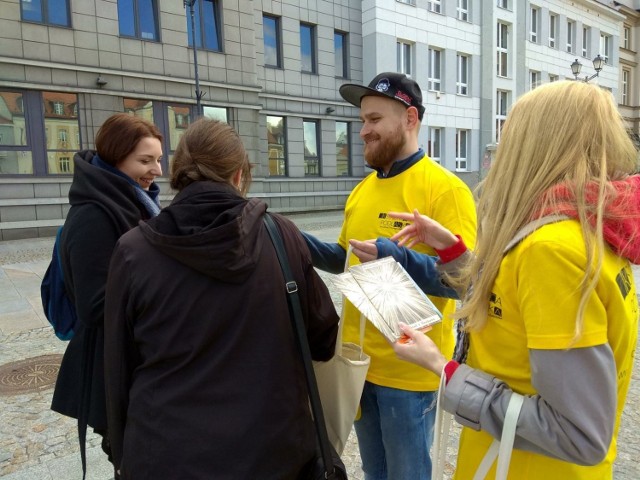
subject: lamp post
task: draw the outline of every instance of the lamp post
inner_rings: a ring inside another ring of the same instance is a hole
[[[593,65],[595,73],[589,76],[585,76],[583,80],[584,82],[588,82],[594,78],[598,77],[600,72],[605,64],[605,60],[599,53],[593,60]],[[571,63],[570,67],[576,81],[579,80],[579,75],[581,71],[582,65],[577,58]]]
[[[190,20],[191,26],[191,41],[193,49],[194,65],[195,88],[197,116],[202,116],[203,112],[201,102],[202,97],[204,96],[204,92],[201,91],[199,87],[199,76],[197,56],[196,34],[195,29],[195,18],[194,7],[197,0],[183,0],[183,7],[189,7]]]

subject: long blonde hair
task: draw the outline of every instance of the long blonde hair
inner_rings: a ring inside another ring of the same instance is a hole
[[[601,267],[604,248],[603,231],[603,211],[611,195],[606,182],[622,178],[637,168],[637,153],[614,102],[611,93],[595,85],[577,81],[562,81],[547,84],[525,94],[514,105],[505,122],[493,165],[485,180],[479,187],[478,211],[479,225],[474,260],[460,278],[464,279],[462,287],[473,285],[463,306],[456,314],[457,318],[467,317],[466,329],[474,331],[481,329],[487,321],[490,295],[502,260],[505,247],[519,229],[536,218],[536,212],[552,211],[557,199],[548,194],[550,187],[565,183],[572,191],[585,242],[587,256],[576,323],[575,338],[581,334],[584,309],[589,296],[596,284]],[[596,185],[597,201],[586,202],[587,184]],[[595,218],[594,227],[587,220],[588,214]]]

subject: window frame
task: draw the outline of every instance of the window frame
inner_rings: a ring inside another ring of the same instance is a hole
[[[456,161],[455,172],[464,172],[468,171],[468,167],[469,141],[469,134],[470,130],[466,129],[456,129],[455,145],[456,149]],[[463,145],[464,147],[464,156],[461,155]]]
[[[508,78],[509,72],[509,25],[506,23],[498,21],[497,26],[496,53],[497,57],[497,69],[496,76],[503,78]]]
[[[567,53],[571,53],[571,54],[575,53],[576,34],[575,29],[576,31],[576,22],[572,20],[568,19],[567,22],[567,39],[566,49]]]
[[[600,54],[604,60],[605,64],[609,64],[609,60],[612,54],[611,48],[612,42],[612,38],[609,34],[600,33]]]
[[[583,26],[582,37],[582,57],[585,58],[589,58],[589,49],[590,51],[589,45],[591,33],[591,31],[590,27]]]
[[[506,122],[507,114],[509,106],[509,92],[505,90],[497,90],[496,95],[496,102],[495,123],[496,127],[495,136],[495,141],[497,145],[501,138],[501,132],[505,122]]]
[[[409,77],[413,76],[412,75],[413,61],[413,44],[404,40],[396,39],[397,72],[403,73]]]
[[[300,22],[300,52],[301,72],[308,74],[317,74],[317,30],[316,25],[304,22]],[[309,40],[311,68],[310,70],[305,69],[303,59],[305,56],[303,50],[304,48],[303,31],[308,29],[309,35]]]
[[[281,17],[265,13],[263,13],[263,46],[264,50],[263,55],[263,61],[264,67],[270,68],[283,69],[282,52],[282,42],[281,21]],[[275,46],[276,60],[276,64],[267,63],[267,56],[266,52],[267,48],[265,30],[265,20],[272,20],[274,23]]]
[[[194,5],[195,17],[194,21],[196,25],[196,34],[192,35],[196,38],[197,49],[222,53],[223,47],[221,13],[220,4],[219,0],[201,0]],[[210,47],[207,40],[209,37],[205,24],[206,21],[203,12],[205,2],[211,3],[216,31],[214,36],[217,47]],[[187,44],[189,48],[194,48],[192,41],[190,12],[187,13]],[[197,37],[197,32],[201,34]]]
[[[303,118],[303,155],[304,177],[322,177],[321,149],[321,121],[317,119]],[[306,147],[307,143],[306,134],[306,124],[312,124],[314,127],[315,139],[316,155],[308,155]],[[315,172],[310,171],[312,166],[315,166]],[[312,162],[311,160],[316,160]]]
[[[541,72],[539,71],[533,70],[529,70],[529,86],[531,91],[541,85]]]
[[[428,11],[433,13],[442,14],[442,7],[441,0],[428,0],[427,3],[427,9]]]
[[[529,31],[529,38],[530,42],[538,44],[538,39],[540,28],[540,8],[534,5],[530,6]]]
[[[119,36],[126,38],[133,38],[145,41],[152,41],[159,42],[160,40],[159,18],[158,1],[156,0],[150,0],[152,4],[154,33],[152,38],[145,37],[142,32],[141,21],[142,16],[139,5],[141,0],[130,0],[132,7],[134,33],[131,35],[127,33],[123,33],[121,25],[121,2],[118,0],[117,3],[118,18]],[[190,18],[187,14],[187,20],[190,25]],[[187,12],[189,12],[188,7],[187,8]]]
[[[351,122],[341,121],[335,121],[336,135],[336,175],[339,177],[348,177],[352,176],[352,150],[351,133],[352,131]],[[346,165],[346,173],[340,174],[338,168],[339,154],[338,156],[339,147],[343,146],[338,142],[338,124],[344,124],[346,127],[346,136],[345,134],[347,152]]]
[[[442,50],[431,46],[428,49],[428,80],[427,87],[428,91],[441,92],[442,84]]]
[[[623,25],[623,34],[622,38],[623,42],[623,48],[630,50],[631,38],[631,29],[632,28],[627,25]]]
[[[457,19],[461,21],[469,22],[469,0],[457,0],[457,4],[456,11]]]
[[[334,30],[334,57],[335,55],[334,63],[337,68],[338,63],[338,59],[336,55],[338,48],[336,42],[337,37],[341,38],[342,45],[341,49],[342,61],[342,75],[339,75],[337,69],[336,70],[334,75],[338,78],[342,78],[346,79],[350,78],[349,73],[349,68],[348,64],[349,58],[348,42],[349,36],[347,32],[340,31],[338,30]]]
[[[24,0],[20,0],[20,9],[21,21],[31,23],[47,25],[65,28],[72,28],[72,18],[70,4],[70,0],[41,0],[40,11],[40,20],[25,18],[25,14],[24,3],[31,3]],[[66,23],[55,23],[50,20],[49,5],[51,1],[59,3],[64,3],[66,11]]]
[[[442,158],[442,127],[433,126],[429,128],[428,132],[427,149],[427,154],[430,159],[439,164],[441,164]]]
[[[558,20],[558,15],[554,13],[549,14],[548,46],[551,48],[557,48],[557,42]]]
[[[287,130],[287,117],[279,115],[266,115],[265,119],[267,148],[268,170],[270,177],[288,177],[289,175],[288,148],[287,150],[288,143]],[[282,143],[269,143],[269,118],[278,118],[282,120],[282,130],[281,134],[278,138],[282,138]],[[282,157],[278,156],[273,159],[271,157],[271,145],[277,145],[283,148],[275,150],[281,150],[282,153]],[[273,160],[277,162],[275,174],[272,170],[270,163]]]
[[[457,53],[456,58],[456,95],[469,96],[469,68],[470,58],[468,55],[461,53]]]
[[[621,95],[621,104],[627,106],[629,105],[629,87],[630,83],[631,71],[627,69],[622,69],[622,73],[621,80],[622,84]]]

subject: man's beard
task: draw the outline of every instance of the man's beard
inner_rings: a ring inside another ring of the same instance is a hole
[[[372,134],[369,138],[373,140],[378,140],[375,148],[373,150],[370,145],[365,144],[364,155],[367,162],[371,167],[385,169],[391,165],[397,159],[399,154],[405,146],[406,142],[401,126],[399,126],[394,132],[385,139],[381,139],[379,135]]]

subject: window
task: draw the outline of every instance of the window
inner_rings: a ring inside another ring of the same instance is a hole
[[[174,153],[178,145],[180,139],[192,121],[193,117],[190,105],[182,104],[164,103],[164,114],[166,121],[166,129],[163,133],[168,141],[168,147],[165,151],[167,154],[169,166],[171,165]]]
[[[154,121],[153,102],[148,100],[143,100],[124,98],[123,103],[124,111],[132,115],[143,118],[153,123],[157,123]]]
[[[319,153],[319,145],[318,141],[319,135],[319,122],[314,120],[303,120],[303,127],[304,159],[304,168],[305,176],[320,176]]]
[[[582,56],[586,58],[590,57],[589,53],[590,49],[589,50],[590,36],[590,29],[587,27],[583,27],[582,32]]]
[[[499,8],[508,9],[508,0],[497,0],[497,5]]]
[[[300,23],[301,63],[301,71],[308,73],[316,73],[316,50],[315,27],[314,25]]]
[[[549,74],[549,83],[554,82],[559,80],[559,75]]]
[[[349,57],[347,48],[348,42],[347,43],[348,38],[346,33],[335,31],[334,36],[335,69],[335,77],[348,78],[348,68],[347,61]]]
[[[629,89],[630,71],[625,69],[623,69],[622,74],[622,102],[620,102],[624,105],[629,105]]]
[[[412,73],[412,45],[401,41],[397,41],[397,71],[405,74],[410,77]]]
[[[71,157],[68,156],[58,157],[58,172],[61,173],[70,173],[72,172],[71,165]]]
[[[70,12],[68,0],[20,0],[22,20],[27,21],[60,26],[71,26],[69,12]]]
[[[632,48],[631,47],[631,29],[630,27],[625,25],[623,28],[623,48],[628,49]]]
[[[26,92],[24,98],[21,92],[0,90],[0,109],[2,113],[3,120],[0,124],[0,174],[34,174],[33,151],[37,140],[27,133],[35,131],[41,123],[39,116],[39,104],[34,101],[34,109],[25,108],[37,92]],[[44,142],[41,137],[40,142]]]
[[[286,125],[284,117],[276,116],[266,116],[267,132],[268,153],[269,165],[269,175],[274,176],[282,176],[287,175],[286,154],[286,140],[285,129]]]
[[[60,170],[60,165],[65,164],[59,160],[66,157],[72,158],[75,152],[81,149],[79,141],[79,126],[77,109],[74,114],[73,106],[78,100],[75,94],[52,92],[42,92],[42,101],[44,108],[44,125],[46,130],[58,133],[54,136],[46,136],[47,173],[52,174],[67,174],[73,172],[73,165],[67,163],[67,170]]]
[[[457,56],[457,67],[456,90],[457,95],[468,95],[468,71],[469,57],[465,55],[459,54]]]
[[[549,19],[549,34],[548,45],[552,48],[556,48],[556,40],[558,21],[558,17],[554,14],[550,14]]]
[[[611,55],[612,39],[610,35],[601,34],[600,39],[600,54],[604,59],[608,65]]]
[[[117,6],[118,12],[119,34],[122,36],[138,38],[146,40],[158,40],[157,8],[157,4],[156,0],[117,0]]]
[[[281,58],[280,22],[279,18],[266,15],[263,15],[264,54],[264,60],[265,66],[280,68],[282,67]]]
[[[574,52],[575,38],[575,22],[568,19],[567,24],[567,43],[566,50],[569,54]]]
[[[508,71],[508,25],[500,22],[498,22],[497,27],[497,75],[501,77],[507,77]]]
[[[467,171],[467,162],[468,144],[469,130],[456,129],[456,171]]]
[[[431,12],[437,13],[441,13],[441,0],[428,0],[427,4],[428,6],[428,10]]]
[[[530,29],[529,38],[532,43],[538,43],[539,24],[540,16],[540,12],[539,7],[531,6],[530,11]]]
[[[496,129],[495,133],[496,143],[500,143],[502,129],[506,120],[508,107],[508,92],[506,91],[498,90],[496,97]]]
[[[215,51],[222,51],[220,33],[220,14],[218,8],[218,0],[202,0],[195,3],[194,8],[195,38],[197,48],[202,48]],[[189,13],[187,16],[187,25],[188,43],[190,47],[193,47],[193,37],[191,29],[191,19]]]
[[[207,106],[203,106],[203,116],[210,119],[217,120],[222,122],[229,123],[228,118],[228,113],[227,108],[221,107]]]
[[[539,71],[530,70],[530,90],[532,90],[539,86],[541,81],[541,75]]]
[[[411,5],[415,5],[415,0],[395,0],[399,3],[402,3]]]
[[[346,122],[335,121],[336,131],[336,174],[339,176],[347,176],[351,175],[350,165],[351,153],[350,130],[350,124]]]
[[[469,1],[467,0],[457,0],[457,18],[460,20],[465,21],[469,21],[469,7],[468,5]]]
[[[438,127],[430,127],[429,130],[428,135],[427,154],[431,159],[437,163],[441,164],[441,137],[442,129]]]
[[[441,91],[441,51],[433,48],[429,48],[428,53],[429,57],[428,68],[428,90],[435,91]]]

